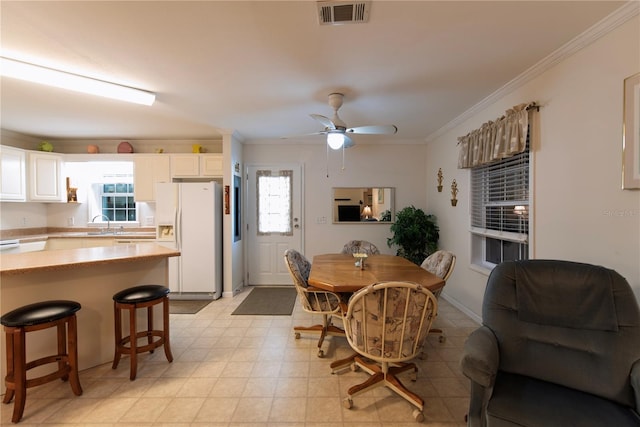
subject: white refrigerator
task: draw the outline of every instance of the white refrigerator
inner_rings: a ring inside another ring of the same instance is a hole
[[[180,257],[169,258],[169,284],[172,299],[219,299],[222,294],[222,197],[220,184],[212,182],[158,183],[156,189],[156,218],[157,230],[156,237],[157,243],[181,251]]]

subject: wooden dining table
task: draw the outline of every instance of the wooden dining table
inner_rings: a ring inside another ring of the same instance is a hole
[[[434,292],[443,287],[445,283],[442,279],[408,260],[399,256],[387,255],[368,255],[364,262],[364,268],[355,265],[357,259],[351,254],[324,254],[314,256],[308,280],[309,287],[317,288],[341,294],[351,294],[365,287],[376,283],[388,281],[408,281],[417,283]],[[358,353],[354,353],[346,358],[333,361],[330,366],[333,373],[352,365]]]
[[[387,255],[369,255],[365,258],[363,270],[354,263],[358,260],[351,254],[324,254],[314,256],[308,282],[309,286],[338,293],[353,293],[366,286],[385,281],[408,281],[417,283],[434,292],[441,288],[445,283],[442,279],[408,260],[399,256]]]

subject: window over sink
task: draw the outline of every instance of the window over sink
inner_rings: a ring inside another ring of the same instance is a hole
[[[71,178],[74,187],[78,187],[78,200],[82,203],[86,203],[87,221],[89,226],[95,225],[106,226],[108,221],[111,225],[137,226],[140,222],[139,206],[134,199],[133,162],[129,161],[92,161],[88,162],[74,162],[65,164],[65,171]]]

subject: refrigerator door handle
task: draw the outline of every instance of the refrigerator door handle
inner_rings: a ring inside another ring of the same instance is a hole
[[[176,244],[177,250],[181,250],[182,234],[182,210],[177,208],[176,213]]]

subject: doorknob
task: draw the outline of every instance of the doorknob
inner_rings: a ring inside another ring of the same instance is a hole
[[[294,227],[294,228],[298,229],[299,228],[299,224],[295,224]]]

